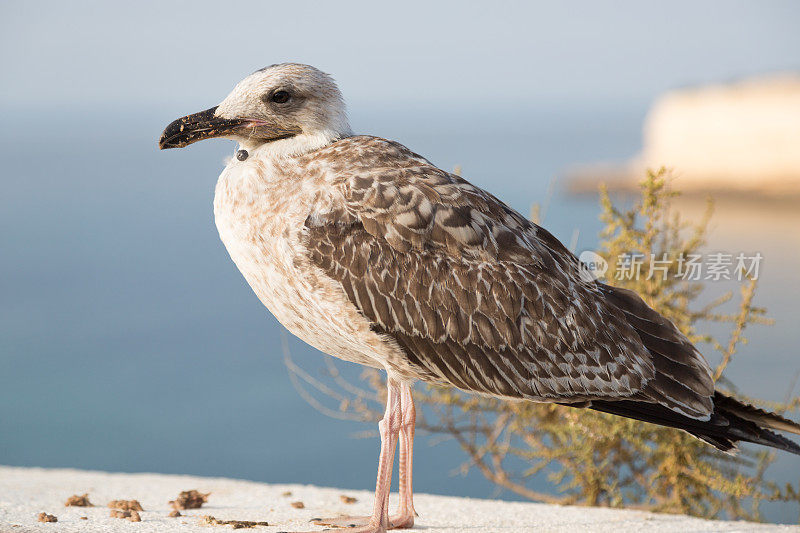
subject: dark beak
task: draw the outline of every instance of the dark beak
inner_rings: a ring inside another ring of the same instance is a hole
[[[229,119],[219,118],[214,115],[217,106],[203,111],[180,118],[170,123],[163,132],[159,141],[159,149],[181,148],[201,140],[233,134],[242,130],[250,121],[243,119]]]
[[[216,106],[207,110],[180,118],[169,124],[162,134],[159,143],[159,149],[181,148],[202,140],[216,137],[245,138],[267,142],[290,137],[302,133],[301,128],[290,126],[280,126],[264,120],[243,118],[239,119],[228,119],[215,116]]]

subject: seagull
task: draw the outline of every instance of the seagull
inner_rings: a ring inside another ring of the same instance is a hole
[[[220,238],[239,270],[267,309],[293,334],[328,355],[387,372],[386,409],[378,425],[381,441],[373,515],[317,520],[318,525],[348,526],[369,533],[412,527],[416,514],[413,501],[412,473],[415,409],[410,386],[417,380],[502,399],[548,402],[589,409],[681,429],[723,451],[732,452],[740,440],[800,454],[800,446],[773,430],[800,434],[800,424],[736,400],[716,390],[708,362],[674,324],[647,305],[636,293],[586,277],[580,261],[557,239],[489,193],[436,166],[397,142],[351,132],[341,92],[330,76],[309,65],[286,63],[265,67],[244,78],[219,105],[168,124],[159,141],[160,149],[177,148],[217,136],[238,142],[238,150],[217,179],[213,210]],[[388,502],[396,447],[399,451],[399,510],[390,516]]]

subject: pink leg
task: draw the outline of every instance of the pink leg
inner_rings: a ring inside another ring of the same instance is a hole
[[[399,401],[396,407],[397,411],[393,415],[389,415],[389,403],[387,399],[387,413],[379,425],[381,432],[382,443],[381,462],[384,455],[384,429],[381,425],[392,419],[396,421],[397,425],[390,425],[390,429],[394,430],[395,443],[399,436],[399,485],[400,507],[397,514],[389,517],[387,529],[412,528],[416,514],[413,503],[412,477],[413,455],[413,445],[416,415],[410,385],[403,383],[399,386]],[[352,517],[343,517],[313,520],[315,524],[352,528],[358,526],[369,526],[375,519],[376,514],[372,516]],[[389,462],[389,476],[384,503],[388,507],[388,498],[391,474],[392,457]],[[378,484],[380,488],[382,466],[379,464],[379,473]],[[377,507],[379,489],[376,489],[376,513]],[[390,381],[389,388],[390,392],[393,385],[397,387],[396,383]],[[373,531],[366,528],[364,531]]]
[[[398,435],[401,423],[400,406],[401,408],[400,392],[397,382],[390,379],[387,382],[387,404],[384,417],[379,423],[379,430],[381,437],[381,448],[376,486],[373,514],[365,532],[374,530],[368,526],[376,527],[375,531],[386,531],[389,526],[389,519],[388,510],[393,464]]]
[[[356,533],[385,533],[390,527],[388,509],[392,470],[395,452],[402,421],[400,385],[396,381],[389,379],[387,383],[387,403],[384,418],[378,423],[381,440],[381,445],[374,503],[373,514],[365,520],[361,518],[349,517],[334,519],[325,519],[313,520],[317,524],[353,528],[347,530]],[[352,527],[361,524],[366,524],[361,527]]]
[[[392,516],[390,520],[392,528],[412,528],[416,514],[413,503],[412,475],[413,471],[413,445],[415,429],[416,412],[412,397],[411,388],[407,383],[401,383],[401,400],[402,422],[400,432],[399,470],[399,487],[400,507],[397,515]]]

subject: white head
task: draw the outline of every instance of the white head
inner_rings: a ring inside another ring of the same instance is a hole
[[[338,87],[330,76],[309,65],[286,63],[270,66],[255,72],[241,81],[217,107],[176,120],[166,128],[159,143],[160,148],[182,147],[205,138],[220,137],[234,139],[249,151],[277,157],[296,155],[309,152],[352,134],[347,118],[345,105]]]

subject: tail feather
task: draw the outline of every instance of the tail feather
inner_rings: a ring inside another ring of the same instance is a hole
[[[741,441],[755,443],[800,455],[800,445],[785,437],[770,430],[773,429],[800,434],[800,425],[779,415],[742,403],[718,392],[714,393],[714,411],[707,421],[690,418],[658,404],[632,400],[611,401],[601,400],[594,400],[586,407],[599,411],[676,428],[681,429],[723,451],[730,452],[736,450],[736,443]]]
[[[674,324],[651,308],[635,292],[602,284],[597,284],[609,303],[622,311],[646,348],[655,368],[655,376],[635,398],[612,400],[592,400],[586,407],[600,411],[681,429],[724,451],[733,451],[739,441],[751,442],[791,452],[800,455],[800,445],[770,430],[784,431],[800,435],[800,424],[778,415],[741,402],[714,390],[714,383],[709,365],[698,351]]]
[[[716,392],[714,398],[715,406],[746,420],[768,428],[792,433],[800,435],[800,424],[786,418],[778,414],[769,412],[751,405],[745,404],[735,399]]]

